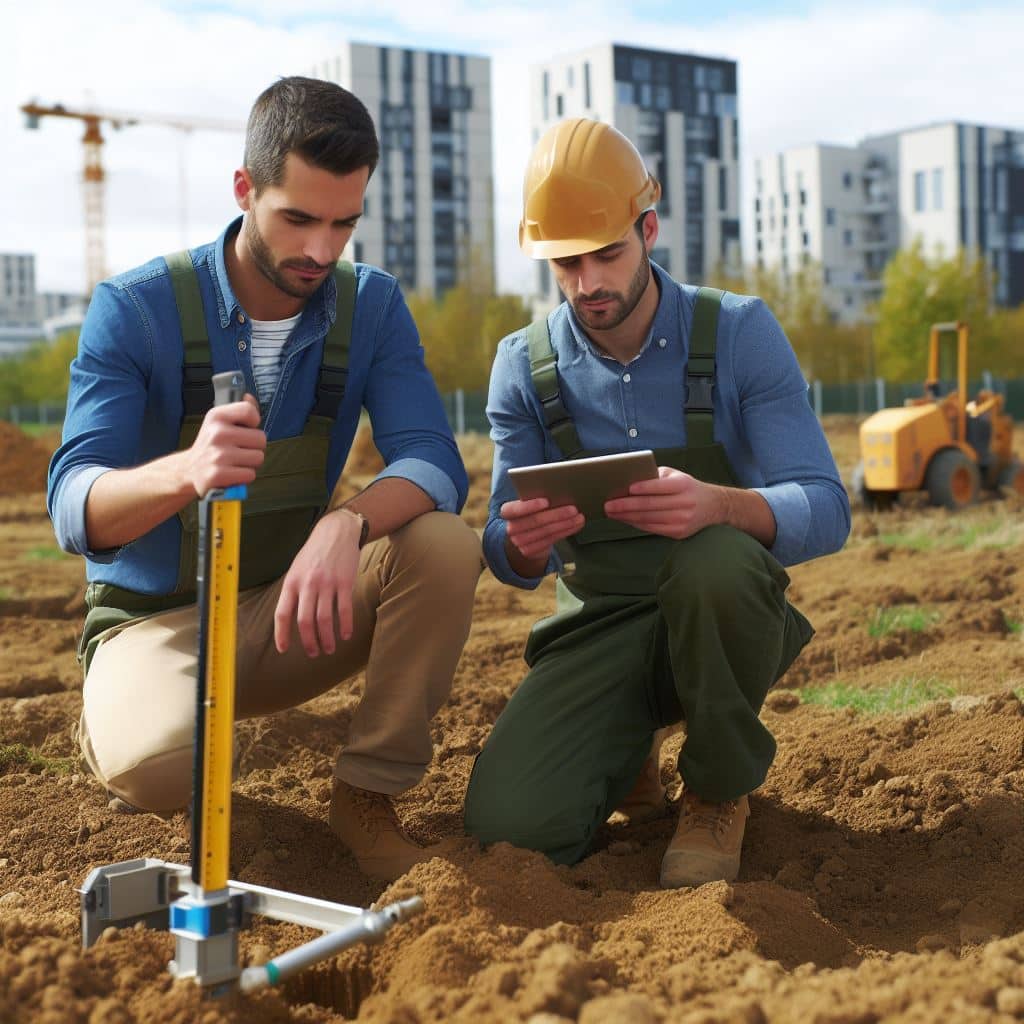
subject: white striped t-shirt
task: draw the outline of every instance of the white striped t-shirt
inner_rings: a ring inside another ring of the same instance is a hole
[[[269,408],[281,373],[281,353],[286,342],[301,317],[301,312],[287,319],[272,321],[263,321],[250,318],[251,328],[251,361],[260,404],[263,408]]]

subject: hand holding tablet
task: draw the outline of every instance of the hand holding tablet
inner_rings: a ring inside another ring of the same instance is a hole
[[[544,496],[549,500],[551,507],[574,505],[588,520],[604,516],[604,504],[607,500],[628,495],[630,485],[640,480],[658,478],[658,468],[653,452],[648,449],[537,465],[511,468],[508,476],[521,501]]]

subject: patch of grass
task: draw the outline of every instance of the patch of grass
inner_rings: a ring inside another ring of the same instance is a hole
[[[966,510],[949,519],[927,522],[922,528],[899,532],[879,533],[878,542],[886,546],[926,552],[937,549],[946,550],[986,550],[1007,549],[1024,542],[1024,527],[1016,516],[1007,514],[985,518],[970,514],[972,510]]]
[[[34,437],[39,437],[39,436],[59,428],[60,424],[47,424],[35,422],[23,422],[16,425],[25,433]]]
[[[53,560],[59,560],[69,557],[66,553],[57,547],[45,546],[38,546],[28,549],[25,553],[23,557],[30,560],[48,561]]]
[[[31,771],[39,771],[50,769],[62,774],[69,774],[77,768],[77,761],[73,758],[53,758],[45,757],[26,745],[20,743],[0,745],[0,774],[20,768]]]
[[[907,677],[882,688],[860,688],[838,681],[819,687],[802,688],[799,692],[801,702],[835,709],[852,708],[858,713],[873,714],[891,714],[904,712],[931,701],[953,697],[957,694],[954,688],[933,677],[922,679]]]
[[[1004,614],[1004,619],[1006,627],[1009,633],[1014,634],[1020,634],[1024,628],[1024,623],[1018,620],[1012,620]]]
[[[883,637],[898,631],[922,632],[940,619],[938,612],[915,605],[895,605],[890,607],[877,607],[868,622],[868,634],[875,638]]]
[[[878,539],[882,545],[897,548],[904,548],[919,551],[928,551],[935,547],[935,538],[925,533],[915,532],[917,533],[880,533]]]

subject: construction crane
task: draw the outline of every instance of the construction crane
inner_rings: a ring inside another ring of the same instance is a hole
[[[84,168],[82,177],[85,223],[87,295],[107,274],[105,248],[105,174],[101,156],[104,140],[100,125],[106,123],[115,129],[142,124],[162,125],[186,134],[199,130],[242,132],[245,127],[243,122],[222,119],[145,113],[100,109],[70,109],[61,104],[45,106],[32,101],[19,108],[26,116],[26,128],[39,129],[41,118],[58,117],[76,119],[84,122]],[[183,155],[179,154],[179,186],[183,235],[185,211],[185,172]]]

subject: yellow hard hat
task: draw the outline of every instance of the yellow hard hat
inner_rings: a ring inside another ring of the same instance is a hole
[[[524,178],[523,213],[519,228],[519,245],[526,255],[537,260],[577,255],[599,249],[621,238],[636,219],[660,197],[661,186],[645,167],[642,158],[629,139],[613,127],[599,121],[580,118],[561,121],[546,131],[533,149]]]

